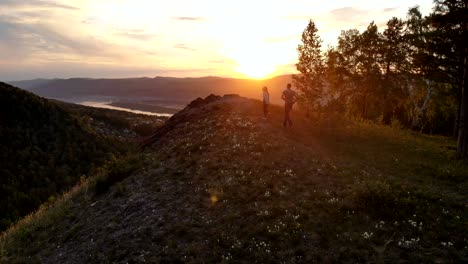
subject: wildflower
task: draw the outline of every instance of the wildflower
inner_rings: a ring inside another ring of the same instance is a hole
[[[408,220],[408,222],[411,226],[416,227],[417,227],[417,222],[413,220],[409,219],[411,220]]]
[[[441,245],[445,247],[452,247],[453,245],[453,243],[449,241],[450,242],[441,242]]]
[[[383,227],[385,223],[384,221],[380,221],[379,223],[376,223],[375,228],[383,228]]]
[[[294,176],[294,174],[292,170],[290,169],[286,169],[284,173],[284,175],[289,176]]]
[[[412,238],[408,240],[404,240],[406,239],[403,237],[402,238],[399,242],[398,240],[398,246],[408,248],[418,243],[420,239],[418,238],[420,237],[416,238]]]
[[[373,235],[373,234],[371,231],[370,233],[364,232],[362,235],[362,236],[364,239],[368,239],[372,237]]]

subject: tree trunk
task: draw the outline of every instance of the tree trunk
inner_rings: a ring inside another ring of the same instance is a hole
[[[416,115],[413,120],[412,125],[413,129],[416,130],[422,129],[421,122],[422,118],[427,107],[428,103],[432,96],[433,87],[432,84],[433,82],[429,80],[426,81],[426,82],[428,86],[428,91],[425,100],[423,104],[420,108],[416,105]]]
[[[384,81],[384,85],[383,90],[384,88],[383,95],[383,116],[382,123],[385,125],[389,125],[391,124],[391,120],[393,116],[393,110],[390,103],[388,98],[390,93],[390,98],[392,98],[391,89],[391,85],[389,81],[390,69],[390,62],[387,62],[386,69],[386,71]]]
[[[463,87],[461,101],[461,107],[460,116],[459,129],[457,145],[457,154],[459,158],[467,158],[468,150],[468,57],[468,47],[465,47],[464,54],[464,62]]]
[[[367,93],[365,93],[363,97],[363,106],[361,116],[363,119],[367,119]]]
[[[460,118],[462,102],[462,96],[463,84],[463,80],[462,80],[459,82],[457,95],[458,100],[457,109],[456,108],[454,127],[453,134],[453,138],[456,139],[458,138],[459,126],[460,122]]]

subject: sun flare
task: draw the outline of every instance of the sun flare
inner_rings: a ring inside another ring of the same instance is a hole
[[[228,55],[232,60],[236,62],[237,66],[235,70],[242,76],[255,79],[263,79],[272,76],[276,71],[278,65],[282,63],[278,61],[278,57],[275,56],[275,52],[270,49],[264,48],[254,48],[248,47],[240,48],[231,51]]]
[[[250,78],[257,79],[263,79],[267,77],[272,74],[275,70],[275,67],[271,65],[263,64],[265,63],[254,61],[256,62],[239,62],[239,66],[236,70],[243,75],[244,75]]]

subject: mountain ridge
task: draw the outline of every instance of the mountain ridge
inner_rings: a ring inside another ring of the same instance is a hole
[[[173,77],[135,78],[109,79],[74,78],[68,79],[58,79],[39,82],[35,85],[31,85],[25,81],[11,83],[41,96],[53,98],[67,98],[83,96],[112,96],[122,98],[149,98],[178,99],[188,103],[195,98],[199,97],[203,97],[209,94],[239,94],[246,97],[255,98],[261,98],[261,90],[264,85],[270,87],[271,101],[277,104],[281,103],[281,93],[288,82],[292,82],[291,75],[283,75],[263,80],[243,79],[235,78],[215,77],[217,76],[177,78]]]

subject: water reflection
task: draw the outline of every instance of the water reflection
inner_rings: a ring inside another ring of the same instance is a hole
[[[75,102],[78,104],[93,107],[109,109],[116,110],[125,111],[134,113],[138,114],[142,114],[156,116],[172,116],[172,114],[164,113],[158,113],[145,111],[135,110],[127,108],[113,106],[108,104],[113,103],[111,102],[104,102],[86,101],[83,101],[79,102]]]
[[[123,107],[113,106],[109,104],[120,101],[120,98],[116,97],[100,96],[85,96],[81,97],[57,98],[50,98],[66,102],[71,103],[87,106],[108,109],[117,110],[129,112],[137,114],[142,114],[156,116],[166,116],[171,117],[173,114],[161,112],[154,112],[138,110]],[[164,101],[161,99],[157,99],[159,100]]]

